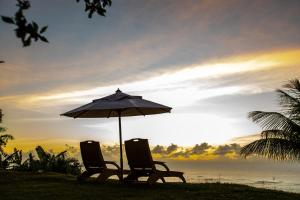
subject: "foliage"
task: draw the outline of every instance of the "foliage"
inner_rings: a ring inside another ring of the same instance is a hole
[[[7,153],[5,153],[4,148],[7,144],[9,140],[13,140],[14,139],[13,136],[12,136],[8,134],[3,134],[5,135],[0,135],[0,155],[3,154],[1,155],[7,156]],[[2,132],[6,131],[6,128],[0,127],[0,132]]]
[[[28,10],[31,6],[30,1],[28,0],[17,0],[17,2],[16,6],[18,7],[18,11],[16,12],[14,17],[1,16],[3,22],[10,24],[13,24],[18,27],[15,30],[16,37],[21,39],[22,42],[24,47],[30,46],[32,41],[36,41],[40,40],[48,43],[48,41],[46,37],[42,35],[46,30],[47,30],[48,26],[43,26],[41,29],[39,26],[36,22],[32,21],[30,24],[24,15],[22,11]],[[84,0],[85,4],[85,12],[88,12],[88,17],[92,19],[92,16],[95,12],[101,16],[105,16],[106,10],[107,7],[111,6],[112,2],[111,0]],[[77,3],[81,0],[76,0]]]
[[[50,171],[54,172],[71,174],[78,175],[81,171],[81,166],[78,160],[74,158],[70,158],[66,156],[67,151],[66,150],[56,155],[46,152],[41,146],[37,146],[35,150],[39,159],[35,159],[31,152],[27,158],[22,164],[22,150],[18,150],[15,148],[13,154],[7,154],[4,150],[4,148],[8,142],[10,140],[14,139],[12,135],[6,134],[0,136],[0,169],[10,169],[24,171]],[[3,114],[0,108],[0,123],[2,123]],[[0,133],[6,131],[6,128],[0,126]],[[68,147],[69,149],[72,147]]]
[[[47,25],[41,28],[39,28],[39,26],[36,22],[32,21],[31,23],[28,23],[26,18],[23,13],[23,11],[28,10],[31,6],[29,1],[27,0],[17,0],[18,4],[15,5],[19,8],[17,12],[16,12],[14,17],[10,17],[2,16],[2,20],[7,23],[16,25],[17,27],[15,30],[16,37],[21,39],[22,42],[24,47],[29,46],[30,46],[32,40],[36,41],[40,40],[44,42],[48,42],[48,41],[45,37],[40,34],[44,33],[47,29]]]
[[[96,13],[102,16],[105,16],[106,11],[106,7],[111,6],[112,2],[111,0],[84,0],[85,4],[85,12],[86,12],[90,13],[88,15],[89,18],[92,18],[93,13],[97,12]],[[81,0],[76,0],[76,2],[79,2]]]
[[[35,159],[32,153],[29,153],[28,159],[26,159],[22,164],[22,150],[18,150],[15,148],[13,154],[7,154],[4,150],[4,148],[8,142],[10,140],[14,139],[12,135],[6,134],[0,136],[0,169],[9,169],[23,171],[47,171],[78,175],[81,171],[81,166],[78,160],[74,158],[67,157],[67,150],[63,151],[56,155],[46,152],[41,146],[37,146],[35,150],[39,159]],[[2,123],[3,114],[0,108],[0,123]],[[0,126],[0,132],[5,132],[6,128]],[[72,151],[72,147],[68,146],[67,147]]]
[[[283,90],[279,89],[277,91],[279,98],[279,103],[282,108],[281,112],[274,112],[254,111],[249,113],[249,117],[255,122],[261,125],[263,129],[261,133],[261,139],[255,141],[245,146],[241,150],[241,154],[246,157],[252,154],[260,155],[268,158],[284,160],[300,160],[300,81],[297,79],[289,81],[290,82],[285,85]]]
[[[5,169],[16,169],[21,165],[22,159],[22,151],[20,150],[16,150],[18,149],[14,148],[14,152],[12,154],[4,156],[4,160],[1,161],[1,165],[0,168]]]
[[[21,163],[17,169],[17,170],[22,171],[28,171],[53,172],[78,175],[81,171],[81,166],[78,160],[74,158],[70,158],[66,155],[67,151],[63,151],[56,155],[45,151],[41,146],[37,146],[35,150],[36,150],[37,155],[38,159],[35,159],[32,153],[30,153],[28,159],[26,159],[22,164]]]
[[[6,134],[2,134],[4,135],[0,135],[0,168],[4,168],[5,169],[9,167],[11,163],[18,161],[18,159],[19,151],[15,149],[14,151],[15,152],[9,155],[4,150],[4,148],[7,144],[9,140],[13,140],[14,139],[12,135]],[[5,127],[1,127],[0,125],[0,133],[6,132],[7,129]],[[2,111],[0,108],[0,123],[2,123],[3,117]]]

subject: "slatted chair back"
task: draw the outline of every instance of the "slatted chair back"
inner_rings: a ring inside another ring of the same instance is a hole
[[[127,159],[131,170],[140,169],[152,169],[154,168],[153,161],[149,145],[148,140],[146,139],[134,138],[136,139],[133,139],[125,141],[125,147]]]
[[[87,171],[92,170],[100,169],[103,168],[103,169],[106,168],[106,167],[103,156],[101,150],[99,142],[95,141],[90,141],[90,140],[88,141],[80,142],[80,146],[82,159],[84,165]]]

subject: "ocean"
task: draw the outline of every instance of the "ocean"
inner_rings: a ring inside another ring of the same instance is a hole
[[[171,170],[184,171],[187,182],[194,183],[213,183],[217,182],[224,183],[232,183],[243,184],[255,187],[279,190],[297,193],[300,193],[300,162],[280,162],[276,161],[254,160],[226,160],[220,161],[168,161],[167,163]]]

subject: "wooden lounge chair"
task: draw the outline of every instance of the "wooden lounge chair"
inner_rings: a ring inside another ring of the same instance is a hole
[[[147,138],[146,139],[135,138],[137,139],[133,139],[125,141],[125,148],[128,162],[130,169],[130,173],[124,180],[130,182],[138,181],[138,177],[150,177],[147,179],[147,183],[152,184],[161,179],[164,184],[166,182],[164,177],[177,177],[181,179],[185,184],[186,182],[182,172],[174,171],[170,171],[167,165],[163,162],[157,161],[153,161]],[[163,171],[156,168],[155,164],[163,166],[166,169]]]
[[[104,161],[100,147],[99,142],[93,141],[83,141],[85,142],[80,142],[81,155],[86,171],[85,171],[76,178],[80,181],[82,181],[86,179],[95,174],[101,173],[100,174],[97,178],[98,182],[103,182],[107,180],[110,176],[117,175],[120,181],[121,180],[122,180],[120,168],[115,162],[111,161]],[[111,169],[106,166],[108,164],[114,165],[117,169]]]

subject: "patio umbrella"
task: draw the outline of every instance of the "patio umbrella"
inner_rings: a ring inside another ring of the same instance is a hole
[[[72,110],[60,115],[76,118],[103,118],[118,117],[119,125],[119,131],[120,153],[120,167],[123,174],[123,165],[122,142],[122,136],[121,117],[133,116],[158,114],[163,113],[170,112],[172,108],[167,106],[166,106],[143,99],[141,96],[134,96],[126,94],[122,92],[118,89],[114,94],[98,99],[93,100],[92,102]]]

